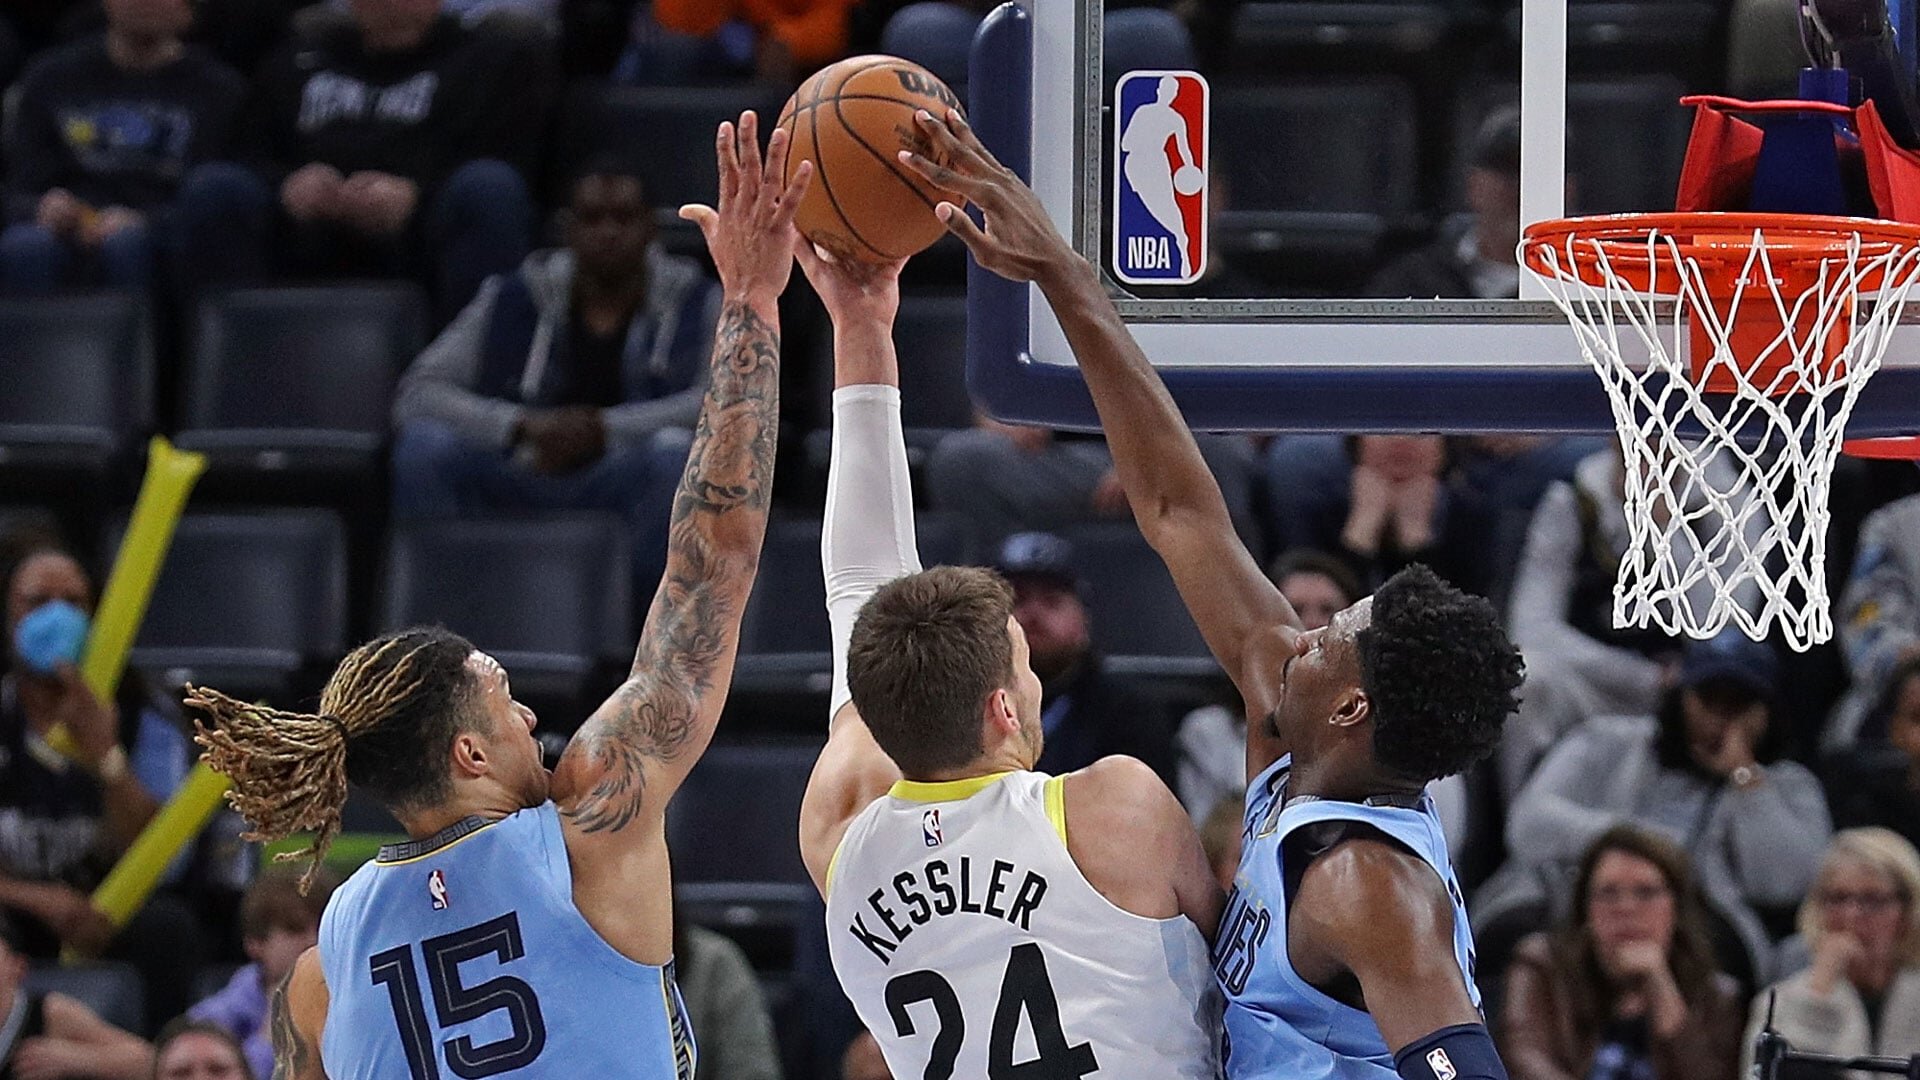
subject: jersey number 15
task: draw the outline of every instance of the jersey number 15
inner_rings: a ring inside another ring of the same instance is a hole
[[[492,920],[420,942],[440,1029],[471,1021],[503,1009],[512,1023],[508,1037],[477,1047],[468,1035],[444,1042],[448,1066],[463,1080],[476,1080],[530,1065],[546,1045],[546,1028],[533,988],[522,979],[503,975],[469,987],[461,982],[459,968],[462,963],[492,953],[503,964],[523,957],[524,947],[516,913],[510,912]],[[440,1080],[434,1028],[429,1025],[411,946],[399,946],[369,958],[371,981],[387,988],[412,1080]]]
[[[1077,1080],[1099,1069],[1091,1043],[1069,1045],[1061,1024],[1057,997],[1051,985],[1040,945],[1030,942],[1012,948],[989,1035],[987,1080]],[[904,1038],[916,1033],[909,1006],[931,1001],[939,1024],[922,1080],[950,1080],[966,1033],[961,1006],[951,984],[936,971],[922,970],[895,976],[885,986],[885,1001],[897,1035]],[[1013,1060],[1015,1038],[1023,1012],[1028,1016],[1038,1057],[1016,1064]]]

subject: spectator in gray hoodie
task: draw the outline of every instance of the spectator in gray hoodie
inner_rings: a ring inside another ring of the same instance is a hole
[[[1681,653],[1681,642],[1654,625],[1621,628],[1613,623],[1613,592],[1619,566],[1633,553],[1624,495],[1626,470],[1617,441],[1578,464],[1573,481],[1550,483],[1535,509],[1509,599],[1509,627],[1528,664],[1520,710],[1507,729],[1497,757],[1502,794],[1511,802],[1554,744],[1580,724],[1597,716],[1653,714]],[[1709,511],[1697,490],[1692,487],[1683,524],[1658,520],[1684,568],[1703,550],[1720,550],[1723,518]],[[1734,473],[1727,455],[1717,455],[1706,470],[1708,484],[1740,501],[1753,497]],[[1688,606],[1704,612],[1716,587],[1712,575],[1705,575],[1688,589]],[[1757,513],[1746,518],[1741,528],[1748,546],[1757,546],[1767,518]],[[1749,581],[1735,589],[1733,601],[1752,611],[1759,594]]]
[[[692,260],[668,254],[654,240],[651,207],[638,175],[609,162],[585,168],[572,187],[564,249],[533,253],[514,273],[490,278],[455,321],[418,357],[403,380],[395,403],[394,508],[396,520],[407,521],[499,512],[602,510],[626,515],[635,541],[635,586],[649,594],[664,562],[668,509],[690,445],[718,314],[720,290]]]
[[[1632,823],[1661,832],[1682,845],[1693,858],[1706,899],[1740,937],[1753,964],[1746,977],[1766,976],[1772,952],[1760,920],[1770,915],[1783,927],[1812,884],[1832,828],[1824,793],[1812,773],[1797,763],[1777,759],[1779,671],[1772,649],[1730,630],[1709,641],[1690,643],[1681,662],[1678,685],[1665,693],[1655,716],[1599,716],[1579,726],[1548,754],[1512,806],[1508,821],[1509,864],[1481,893],[1488,905],[1504,889],[1536,887],[1557,869],[1572,865],[1595,837],[1617,824]]]

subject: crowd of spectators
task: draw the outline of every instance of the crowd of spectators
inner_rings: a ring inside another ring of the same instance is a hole
[[[967,37],[990,4],[848,0],[16,0],[0,12],[0,82],[8,98],[0,158],[0,303],[99,288],[148,297],[161,347],[191,338],[197,304],[232,289],[376,278],[411,282],[426,296],[432,332],[393,393],[391,446],[369,526],[596,511],[621,517],[637,595],[659,578],[670,499],[687,453],[720,298],[697,249],[675,240],[650,189],[657,160],[707,149],[647,143],[563,163],[554,147],[578,85],[668,87],[758,82],[779,91],[848,51],[881,48],[918,58],[962,88]],[[1621,452],[1603,439],[1358,434],[1201,437],[1237,528],[1310,628],[1415,561],[1496,600],[1528,661],[1522,708],[1492,763],[1434,787],[1482,946],[1477,977],[1515,1080],[1671,1080],[1736,1076],[1774,990],[1774,1024],[1800,1048],[1842,1054],[1920,1052],[1920,551],[1920,475],[1843,463],[1836,509],[1837,644],[1808,661],[1738,637],[1691,643],[1612,627],[1612,577],[1626,549]],[[35,522],[4,538],[6,661],[0,680],[0,1078],[266,1077],[265,996],[315,934],[325,888],[302,898],[223,817],[170,867],[141,914],[117,930],[87,902],[90,890],[187,775],[190,730],[162,673],[130,670],[113,695],[96,695],[75,670],[106,560]],[[1127,497],[1099,438],[979,418],[921,441],[914,468],[925,509],[957,523],[961,549],[1007,576],[1043,689],[1044,769],[1064,773],[1115,752],[1137,756],[1166,777],[1195,819],[1224,886],[1235,872],[1245,716],[1221,679],[1116,664],[1097,644],[1127,613],[1097,598],[1076,530],[1129,521]],[[701,1042],[701,1080],[885,1076],[872,1043],[854,1032],[804,912],[777,949],[736,926],[705,927],[676,919],[678,975]],[[1473,119],[1432,224],[1387,246],[1358,290],[1368,296],[1497,298],[1517,295],[1518,118],[1498,107]],[[1224,52],[1231,4],[1109,4],[1109,67],[1204,67]],[[141,1007],[119,1012],[54,978],[62,952],[126,965]],[[797,392],[779,499],[789,517],[819,516],[801,445],[818,418]],[[789,319],[788,388],[814,386],[819,321],[801,296]],[[821,735],[818,701],[804,693],[775,706],[758,733]],[[1201,289],[1228,297],[1262,287],[1220,247]],[[56,498],[36,497],[76,537],[100,525]],[[933,252],[922,290],[951,296],[953,259]],[[48,743],[56,726],[79,744],[69,755]]]

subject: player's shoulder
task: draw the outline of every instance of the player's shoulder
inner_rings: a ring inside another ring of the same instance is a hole
[[[1444,881],[1427,861],[1404,844],[1375,829],[1347,829],[1302,872],[1294,909],[1335,934],[1348,930],[1360,936],[1377,935],[1402,928],[1414,936],[1425,936],[1425,930],[1443,924],[1451,931],[1452,899]]]
[[[1066,811],[1070,822],[1098,822],[1107,833],[1158,835],[1171,827],[1192,831],[1191,819],[1163,780],[1149,765],[1129,755],[1109,755],[1059,778],[1064,788]]]

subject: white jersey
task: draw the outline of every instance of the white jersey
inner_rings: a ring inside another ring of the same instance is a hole
[[[1018,1074],[1059,1080],[1094,1077],[1116,1080],[1210,1080],[1217,1076],[1217,1030],[1220,1014],[1206,941],[1188,918],[1151,919],[1118,909],[1086,881],[1067,849],[1062,780],[1033,772],[1011,772],[946,783],[899,782],[851,822],[828,873],[827,919],[830,955],[840,981],[896,1077],[1001,1077]]]

